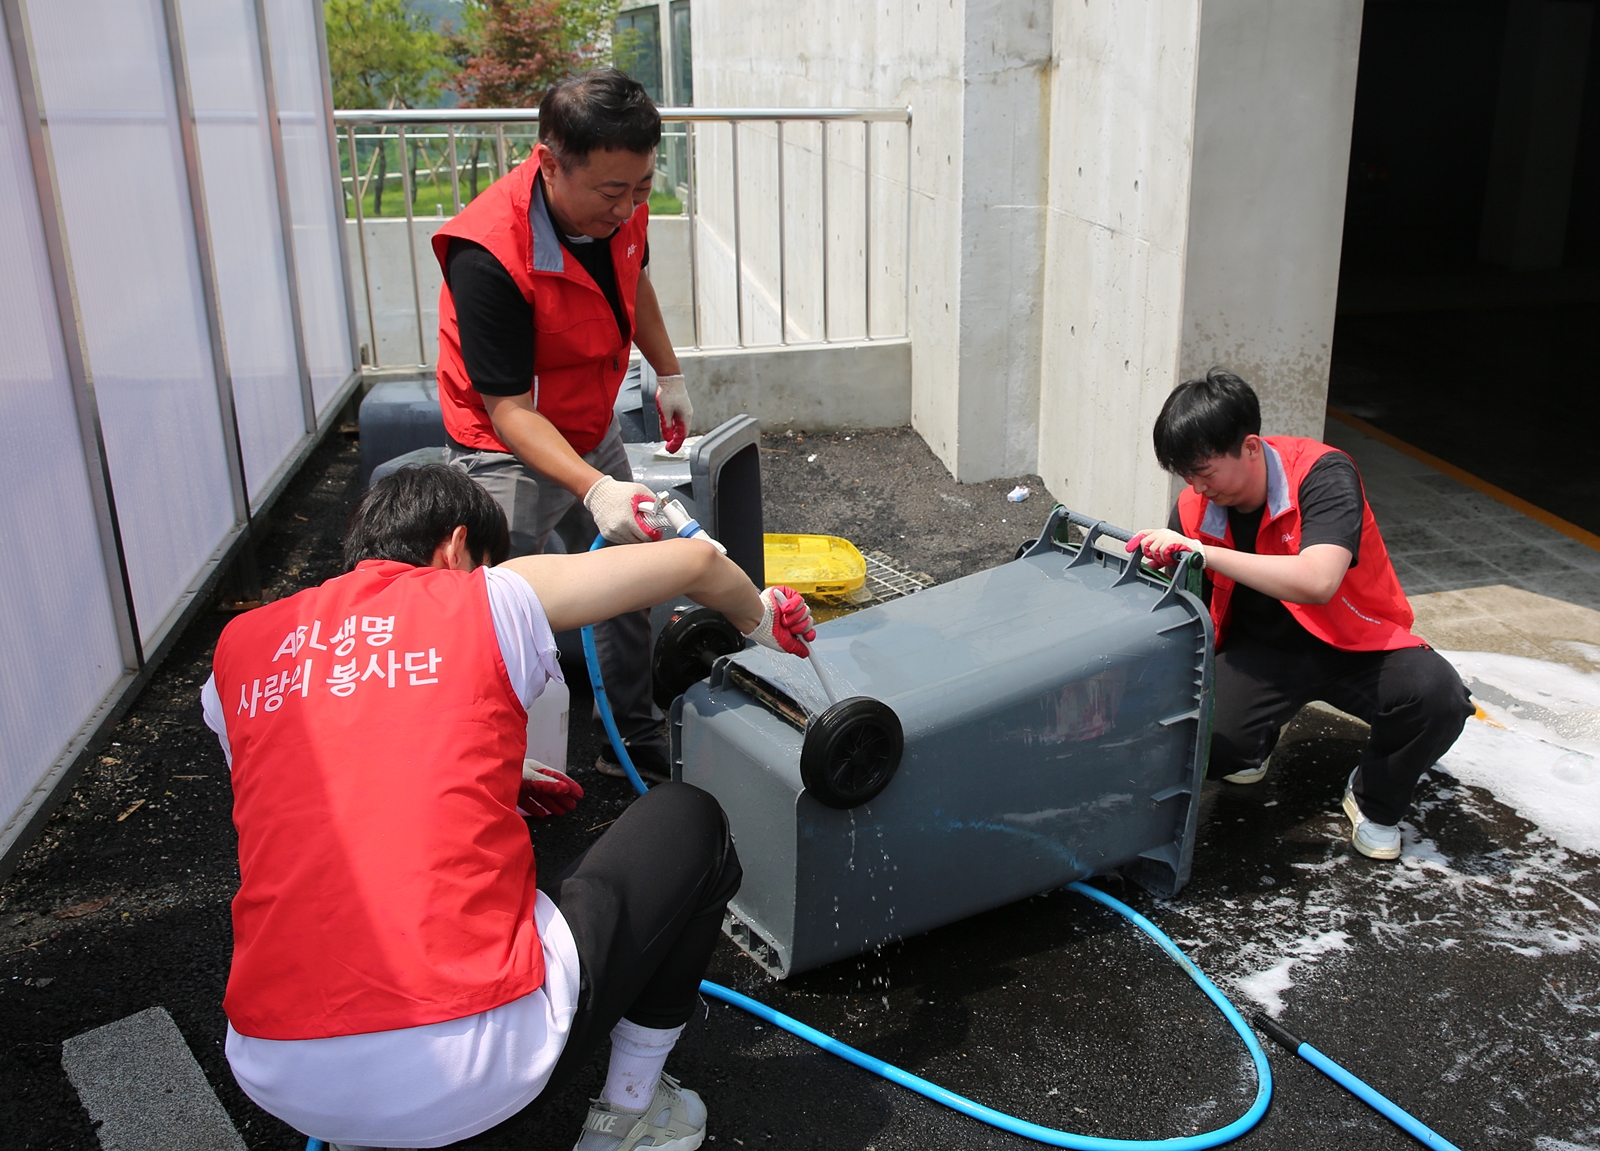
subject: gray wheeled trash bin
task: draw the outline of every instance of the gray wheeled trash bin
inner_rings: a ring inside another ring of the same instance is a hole
[[[714,794],[727,812],[741,852],[745,881],[729,908],[728,934],[780,978],[1096,874],[1119,870],[1160,896],[1173,895],[1188,879],[1209,730],[1213,638],[1208,610],[1187,588],[1187,563],[1170,584],[1100,538],[1128,535],[1057,508],[1037,542],[1015,562],[822,624],[813,647],[840,696],[860,696],[831,705],[811,668],[801,660],[758,647],[717,658],[709,678],[690,687],[672,707],[673,774]],[[1088,527],[1083,545],[1066,543],[1068,521]],[[852,788],[871,797],[850,807]]]

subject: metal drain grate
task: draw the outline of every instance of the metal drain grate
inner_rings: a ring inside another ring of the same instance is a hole
[[[912,594],[931,586],[936,582],[927,573],[902,571],[895,567],[892,558],[880,551],[865,554],[866,568],[865,589],[871,593],[872,602],[884,602]]]

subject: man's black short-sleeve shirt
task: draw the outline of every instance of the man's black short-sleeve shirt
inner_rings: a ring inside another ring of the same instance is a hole
[[[521,395],[531,390],[534,371],[534,336],[532,308],[505,267],[483,245],[458,237],[451,237],[445,261],[445,279],[454,299],[463,364],[474,389],[482,394],[501,396]],[[611,306],[621,334],[631,338],[627,317],[617,285],[610,243],[604,239],[581,244],[562,237],[563,249],[587,270]],[[644,266],[649,264],[648,242],[644,254]]]
[[[1334,544],[1347,548],[1352,554],[1351,567],[1359,563],[1363,504],[1361,481],[1352,460],[1342,452],[1332,451],[1316,460],[1300,484],[1298,500],[1301,519],[1300,550],[1316,544]],[[1244,636],[1276,648],[1293,648],[1322,643],[1298,623],[1281,601],[1236,583],[1230,606],[1230,636]],[[1250,513],[1227,509],[1234,550],[1254,554],[1264,507]],[[1168,522],[1173,531],[1183,531],[1176,507]]]

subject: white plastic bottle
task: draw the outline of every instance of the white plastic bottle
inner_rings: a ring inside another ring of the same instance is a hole
[[[543,691],[528,707],[527,746],[524,758],[566,772],[567,760],[569,709],[570,694],[566,683],[553,679],[547,682]]]

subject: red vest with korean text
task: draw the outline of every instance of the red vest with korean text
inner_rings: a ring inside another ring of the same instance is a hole
[[[443,269],[451,236],[480,243],[505,267],[532,308],[534,333],[533,404],[581,455],[598,447],[612,420],[614,402],[627,369],[638,285],[647,235],[648,207],[641,204],[609,240],[616,283],[628,320],[629,334],[622,334],[608,299],[581,264],[562,248],[544,205],[538,163],[531,158],[489,187],[435,234],[431,244]],[[509,451],[496,435],[480,394],[474,390],[463,363],[454,300],[447,283],[440,290],[437,380],[446,431],[461,446],[490,451]]]
[[[1400,585],[1375,520],[1363,494],[1359,562],[1350,567],[1330,601],[1324,605],[1283,602],[1293,617],[1312,635],[1338,649],[1353,651],[1392,650],[1422,645],[1423,641],[1409,632],[1414,615]],[[1301,527],[1299,488],[1315,461],[1335,449],[1311,439],[1275,436],[1262,438],[1267,450],[1268,496],[1255,543],[1257,555],[1297,555],[1300,550]],[[1179,495],[1178,504],[1183,533],[1208,544],[1234,547],[1226,508],[1211,503],[1189,486]],[[1212,571],[1211,609],[1218,647],[1224,642],[1235,581]]]
[[[476,1014],[528,994],[544,983],[543,956],[534,921],[536,867],[525,823],[515,812],[527,722],[499,653],[484,575],[368,560],[351,573],[238,617],[223,631],[214,656],[214,676],[227,721],[241,882],[232,906],[235,951],[223,1007],[234,1028],[243,1035],[276,1040],[308,1039],[410,1027]]]

